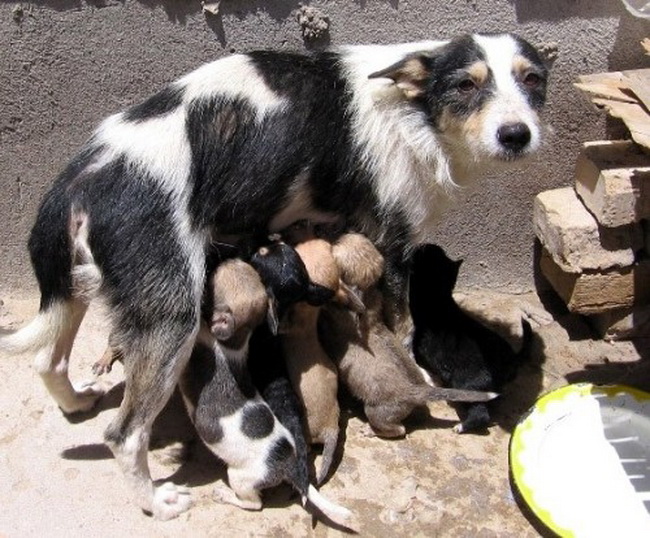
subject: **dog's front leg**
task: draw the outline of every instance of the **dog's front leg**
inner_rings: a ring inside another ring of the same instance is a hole
[[[408,309],[408,284],[409,264],[405,262],[402,253],[388,253],[385,257],[385,268],[380,287],[384,297],[383,316],[385,325],[401,339],[405,337],[410,333],[411,321]]]

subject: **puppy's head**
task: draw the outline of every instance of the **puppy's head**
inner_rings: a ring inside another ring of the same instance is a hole
[[[440,298],[444,297],[451,298],[459,275],[460,268],[463,260],[452,260],[439,245],[432,244],[426,244],[419,247],[414,253],[411,268],[411,283],[412,291],[416,294],[424,295],[430,298],[435,295]]]
[[[545,102],[548,70],[536,49],[519,37],[508,34],[496,35],[467,35],[451,41],[435,50],[413,53],[394,65],[372,74],[370,78],[391,78],[406,99],[418,106],[425,112],[434,129],[451,149],[468,161],[485,164],[486,159],[497,161],[512,161],[533,153],[540,147],[542,131],[538,114]]]

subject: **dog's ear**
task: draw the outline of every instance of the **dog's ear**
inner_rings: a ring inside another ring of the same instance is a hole
[[[402,60],[382,70],[370,74],[368,78],[388,78],[394,81],[396,85],[402,92],[406,98],[411,99],[422,97],[426,90],[426,85],[431,73],[431,66],[432,56],[422,52],[409,55]]]
[[[213,335],[219,340],[226,340],[233,336],[235,329],[235,321],[231,309],[226,305],[216,305],[213,312],[210,330]]]
[[[559,56],[559,48],[558,43],[554,42],[544,42],[537,47],[537,51],[544,65],[548,69],[550,69]]]
[[[335,296],[335,291],[331,289],[315,283],[310,282],[308,286],[306,296],[305,298],[306,302],[312,306],[321,306],[325,304],[331,300]]]

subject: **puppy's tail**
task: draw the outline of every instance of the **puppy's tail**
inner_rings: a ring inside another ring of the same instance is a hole
[[[71,312],[71,304],[66,301],[58,301],[50,304],[50,306],[43,310],[26,326],[11,334],[0,336],[0,353],[12,355],[35,353],[44,347],[57,341],[60,335],[65,332],[72,317]]]
[[[328,476],[333,463],[338,443],[338,429],[332,429],[325,432],[323,445],[322,460],[316,483],[320,486]]]
[[[484,402],[489,401],[500,395],[494,392],[480,391],[449,388],[434,387],[426,386],[424,389],[426,394],[426,398],[428,401],[437,400],[442,400],[458,402]]]
[[[319,493],[313,485],[309,485],[307,494],[302,496],[302,503],[305,507],[308,501],[319,513],[332,522],[351,531],[356,532],[358,526],[355,515],[350,510],[331,501]]]

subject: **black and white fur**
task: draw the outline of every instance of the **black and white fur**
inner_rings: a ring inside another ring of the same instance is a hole
[[[309,448],[306,440],[304,428],[305,419],[299,399],[291,384],[278,338],[271,334],[271,330],[263,324],[253,333],[248,357],[248,369],[253,386],[260,394],[280,422],[291,434],[294,441],[296,457],[295,470],[297,480],[303,480],[308,481],[311,474],[309,470]]]
[[[276,417],[267,403],[253,387],[239,384],[221,347],[206,328],[202,328],[186,369],[180,379],[181,392],[189,413],[201,438],[212,452],[227,464],[229,487],[219,485],[215,489],[215,496],[222,502],[232,504],[248,510],[258,510],[262,508],[261,490],[287,482],[300,493],[303,506],[309,501],[318,511],[331,521],[346,528],[351,528],[353,516],[350,511],[326,499],[309,482],[309,478],[303,467],[306,463],[306,455],[297,453],[296,441],[289,431]]]
[[[170,518],[187,509],[188,503],[168,500],[173,485],[165,485],[164,500],[158,498],[146,463],[151,425],[170,396],[190,356],[199,326],[207,244],[217,236],[275,232],[300,219],[322,222],[343,220],[349,228],[365,234],[378,246],[388,263],[383,285],[388,304],[404,315],[409,254],[414,246],[427,240],[433,225],[457,185],[468,185],[486,172],[532,153],[540,147],[542,130],[538,114],[544,102],[547,72],[533,46],[512,35],[466,36],[453,40],[381,46],[352,46],[309,55],[262,51],[231,56],[205,65],[174,82],[150,98],[106,119],[45,195],[29,240],[29,250],[41,293],[40,313],[30,325],[1,341],[0,349],[10,353],[35,352],[35,365],[51,394],[65,413],[88,410],[103,393],[96,384],[71,385],[67,365],[74,338],[87,307],[84,294],[75,295],[71,280],[80,249],[86,253],[83,263],[94,268],[100,291],[112,311],[115,341],[124,357],[126,384],[123,402],[105,437],[140,506],[160,518]],[[81,236],[74,230],[75,214],[85,215],[87,227]]]

